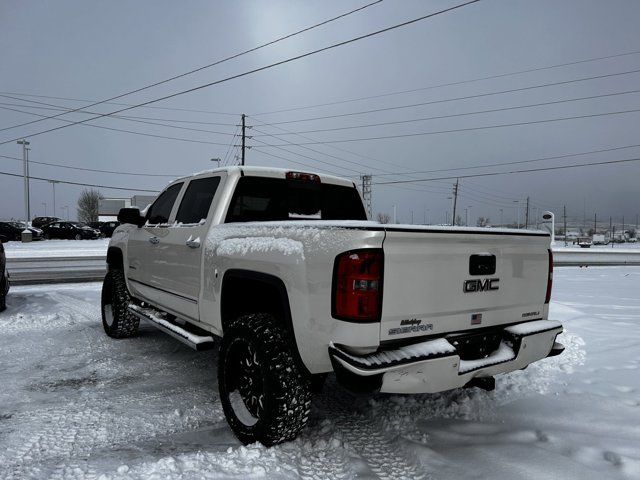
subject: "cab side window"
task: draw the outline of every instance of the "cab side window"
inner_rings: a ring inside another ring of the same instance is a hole
[[[171,186],[159,196],[148,210],[146,218],[148,224],[154,225],[167,223],[173,206],[183,184],[184,183],[178,183]]]
[[[208,177],[193,180],[189,183],[180,205],[176,218],[176,222],[187,224],[194,224],[206,219],[214,196],[220,182],[220,177]]]

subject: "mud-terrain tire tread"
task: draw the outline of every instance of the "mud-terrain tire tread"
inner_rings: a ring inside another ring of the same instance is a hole
[[[218,379],[221,402],[229,425],[241,442],[246,445],[258,441],[267,447],[291,440],[297,437],[306,425],[310,413],[311,401],[311,382],[308,374],[302,371],[295,361],[286,337],[286,331],[274,317],[268,314],[259,313],[246,315],[238,318],[225,330],[221,344],[218,365]],[[265,400],[264,417],[259,419],[255,425],[249,427],[238,420],[231,405],[226,385],[226,360],[229,348],[237,337],[249,341],[259,357],[262,370]]]
[[[123,270],[116,268],[110,268],[105,277],[102,290],[101,309],[103,326],[108,336],[118,339],[133,337],[138,333],[139,318],[128,310],[131,299],[127,289]],[[113,316],[113,322],[111,326],[106,323],[104,306],[111,303]]]

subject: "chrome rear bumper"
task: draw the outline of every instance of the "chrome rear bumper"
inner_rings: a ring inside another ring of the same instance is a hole
[[[558,334],[562,332],[562,326],[559,321],[547,320],[539,320],[512,325],[505,328],[498,348],[484,358],[473,360],[462,360],[452,341],[445,338],[439,338],[390,350],[383,351],[364,356],[355,356],[338,345],[330,344],[329,351],[331,360],[339,380],[343,385],[354,390],[377,390],[390,393],[433,393],[466,386],[474,377],[487,377],[520,369],[538,360],[561,353],[564,347],[555,341]]]

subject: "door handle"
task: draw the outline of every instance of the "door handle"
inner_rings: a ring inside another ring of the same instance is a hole
[[[190,238],[186,241],[186,246],[188,246],[190,248],[199,248],[201,244],[200,239],[199,237],[195,239],[192,238],[192,237],[188,237]]]
[[[153,236],[148,239],[151,244],[157,244],[161,241],[155,236]]]

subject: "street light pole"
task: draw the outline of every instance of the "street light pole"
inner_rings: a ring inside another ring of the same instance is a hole
[[[42,202],[41,204],[42,204],[44,208],[44,212],[43,216],[46,216],[47,210],[47,206],[46,202]]]
[[[59,182],[55,180],[49,180],[50,181],[48,182],[52,184],[53,192],[53,208],[52,212],[54,217],[56,215],[55,210],[56,212],[56,199],[55,188],[55,184]]]
[[[23,153],[23,166],[24,188],[24,194],[25,220],[25,226],[27,226],[30,219],[29,192],[29,180],[28,157],[28,150],[27,146],[31,143],[23,139],[17,141],[17,144],[22,145]]]

